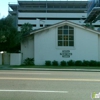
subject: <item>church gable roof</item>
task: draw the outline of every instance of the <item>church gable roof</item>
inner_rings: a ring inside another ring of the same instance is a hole
[[[83,29],[97,34],[100,35],[100,32],[97,31],[89,28],[85,26],[82,26],[78,24],[68,21],[65,21],[61,22],[54,24],[50,26],[45,27],[38,29],[34,30],[29,34],[31,35],[39,32],[44,31],[51,28],[56,27],[58,27],[66,24],[70,26],[77,27],[81,29]]]

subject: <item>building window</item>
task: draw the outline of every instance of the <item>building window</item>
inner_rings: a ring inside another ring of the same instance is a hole
[[[70,47],[74,46],[74,28],[66,25],[59,27],[58,28],[58,46],[66,46]]]

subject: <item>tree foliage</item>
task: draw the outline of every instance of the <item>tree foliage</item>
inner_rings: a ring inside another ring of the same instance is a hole
[[[13,17],[12,16],[8,16],[5,18],[0,19],[0,51],[14,52],[18,52],[20,49],[20,44],[23,38],[23,35],[25,35],[31,31],[32,31],[32,25],[28,23],[23,24],[21,28],[21,30],[22,31],[18,32],[16,27],[14,26],[14,22],[15,22]]]
[[[87,28],[94,29],[94,26],[92,24],[86,23],[85,25]]]
[[[24,36],[25,35],[32,31],[32,25],[29,23],[24,23],[21,27],[21,32]]]
[[[19,47],[19,46],[21,39],[21,35],[13,25],[13,21],[11,16],[8,16],[8,17],[0,19],[0,51],[14,52],[18,51],[16,49],[20,48]],[[14,49],[14,47],[16,51],[11,51]]]

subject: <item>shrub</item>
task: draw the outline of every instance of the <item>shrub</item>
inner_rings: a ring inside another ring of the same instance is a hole
[[[65,61],[61,61],[60,64],[62,66],[66,66],[67,64],[67,62]]]
[[[24,61],[24,65],[34,65],[34,59],[32,58],[26,58]]]
[[[97,62],[97,65],[100,66],[100,62]]]
[[[91,60],[89,63],[90,66],[97,66],[97,61]]]
[[[70,66],[74,66],[75,64],[76,63],[72,60],[70,60],[66,63]]]
[[[50,66],[51,65],[51,61],[45,61],[45,65]]]
[[[85,66],[89,66],[89,61],[83,60],[83,64],[81,65]]]
[[[55,59],[52,63],[53,66],[58,66],[58,61],[55,61]]]
[[[78,60],[76,62],[75,60],[75,65],[78,66],[82,66],[82,61]]]

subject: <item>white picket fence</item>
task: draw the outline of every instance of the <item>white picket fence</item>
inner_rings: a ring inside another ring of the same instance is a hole
[[[22,63],[22,54],[20,53],[2,53],[4,54],[0,54],[0,65],[21,65]]]

